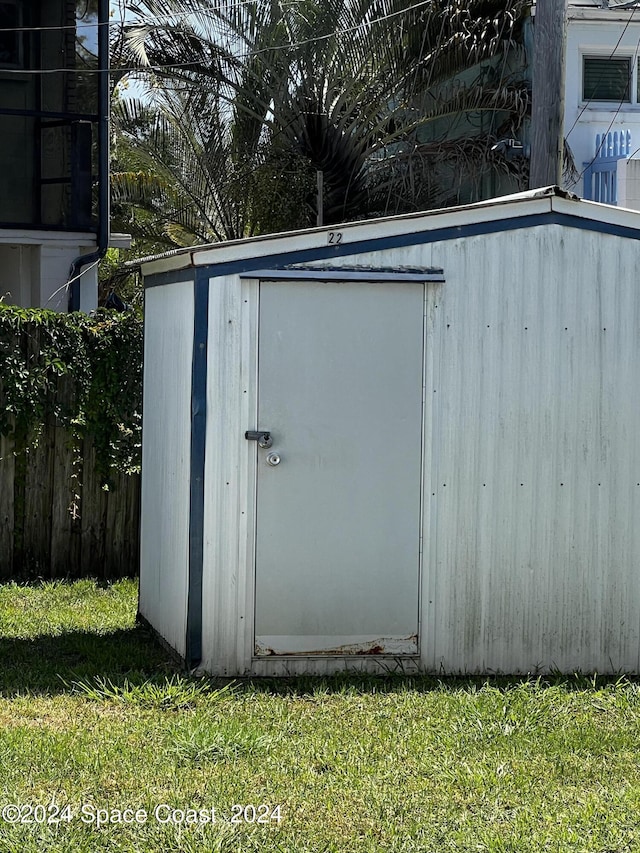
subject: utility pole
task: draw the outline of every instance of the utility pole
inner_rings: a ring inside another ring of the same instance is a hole
[[[561,185],[562,181],[566,35],[566,0],[537,0],[535,9],[532,102],[532,122],[530,176],[529,185],[530,189],[553,185]]]

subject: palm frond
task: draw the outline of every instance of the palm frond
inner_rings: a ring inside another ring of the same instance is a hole
[[[165,205],[169,239],[227,239],[261,231],[312,224],[315,205],[315,171],[323,170],[325,222],[436,205],[461,196],[463,189],[451,189],[451,170],[477,186],[499,173],[517,184],[522,178],[515,169],[488,154],[488,143],[503,125],[517,130],[529,111],[529,96],[520,74],[524,59],[520,28],[529,6],[522,0],[300,0],[294,4],[272,0],[240,3],[230,0],[139,0],[135,7],[140,19],[128,27],[123,60],[147,71],[151,84],[147,101],[116,106],[114,121],[134,151],[140,177],[118,178],[113,183],[118,204],[131,204],[157,212]]]

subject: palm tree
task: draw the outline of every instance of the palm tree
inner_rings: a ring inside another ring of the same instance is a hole
[[[220,3],[201,0],[140,0],[134,5],[138,20],[127,27],[125,59],[148,82],[144,99],[120,99],[114,111],[118,130],[138,168],[113,175],[115,209],[137,211],[133,219],[171,245],[222,240],[315,224],[316,171],[324,174],[323,210],[326,223],[439,206],[473,198],[490,175],[507,174],[518,187],[517,169],[490,146],[502,135],[515,136],[528,110],[528,92],[522,78],[523,58],[519,32],[528,7],[524,0],[233,0]]]

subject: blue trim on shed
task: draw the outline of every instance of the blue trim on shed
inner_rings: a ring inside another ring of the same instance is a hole
[[[192,271],[194,267],[190,265],[181,269],[152,274],[144,278],[144,288],[146,288],[178,283],[182,283],[186,287],[193,283],[193,275]]]
[[[190,501],[189,514],[189,548],[186,637],[186,663],[189,669],[196,667],[202,660],[202,600],[204,521],[204,478],[206,435],[206,402],[209,278],[205,270],[197,269],[195,273],[194,292],[194,326],[191,392]]]
[[[433,281],[441,283],[445,281],[443,271],[426,270],[422,272],[408,272],[402,269],[388,269],[383,271],[379,268],[373,269],[361,269],[333,267],[294,267],[285,269],[263,269],[240,274],[240,278],[258,278],[262,280],[333,281],[350,281],[373,282],[377,281],[392,282],[422,282]]]
[[[477,222],[422,231],[383,236],[328,246],[323,245],[306,249],[257,256],[193,267],[199,273],[211,277],[233,274],[245,274],[267,268],[281,269],[292,264],[299,264],[360,254],[476,236],[555,224],[578,229],[610,234],[640,241],[640,229],[608,223],[553,211],[543,213],[526,215],[504,219]],[[184,280],[186,268],[153,274],[145,278],[145,287],[159,286]],[[246,251],[250,251],[249,243]]]

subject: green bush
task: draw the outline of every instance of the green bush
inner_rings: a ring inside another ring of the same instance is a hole
[[[91,439],[96,454],[97,472],[103,483],[108,484],[111,470],[129,473],[140,471],[142,389],[142,321],[133,314],[100,310],[91,317],[80,313],[62,314],[42,309],[26,309],[0,304],[0,435],[15,437],[17,450],[37,443],[45,423],[53,422],[68,429],[78,449],[84,439]]]

